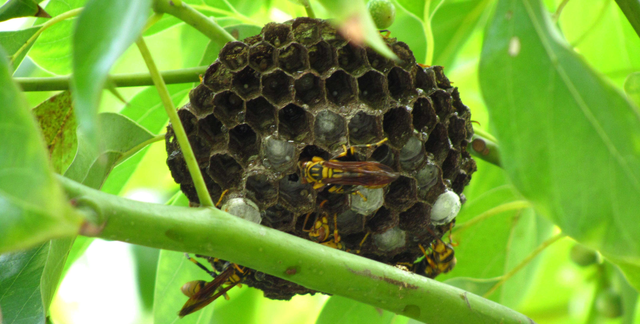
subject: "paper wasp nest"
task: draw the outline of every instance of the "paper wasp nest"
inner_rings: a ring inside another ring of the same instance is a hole
[[[327,21],[307,18],[299,18],[288,22],[267,24],[259,35],[226,44],[203,78],[203,82],[190,92],[190,102],[178,111],[214,202],[228,189],[223,202],[237,198],[247,199],[257,206],[263,225],[309,239],[309,234],[301,229],[306,214],[312,213],[307,228],[312,226],[315,215],[327,215],[332,227],[333,214],[337,214],[338,228],[343,242],[353,253],[367,233],[371,233],[360,250],[362,256],[392,265],[402,262],[411,263],[422,254],[418,245],[427,247],[434,238],[426,226],[438,224],[433,232],[440,237],[449,225],[431,218],[431,212],[441,196],[464,200],[462,193],[477,165],[465,149],[473,134],[469,109],[461,102],[458,90],[452,86],[439,65],[424,69],[418,65],[409,47],[392,37],[385,40],[401,61],[393,62],[369,48],[355,45],[343,38]],[[343,151],[342,145],[373,144],[388,137],[387,142],[376,148],[356,149],[358,160],[379,161],[399,172],[400,177],[384,188],[359,190],[368,198],[366,203],[357,195],[313,191],[312,184],[301,184],[298,162],[317,156],[327,159]],[[198,197],[170,124],[166,138],[169,166],[175,180],[192,203],[198,204]],[[281,299],[313,291],[278,278],[250,276],[244,281],[249,285],[264,290],[267,297]],[[328,200],[320,210],[319,204]]]

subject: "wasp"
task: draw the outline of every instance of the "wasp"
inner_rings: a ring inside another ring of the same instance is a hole
[[[225,296],[226,299],[229,299],[227,292],[232,288],[240,284],[248,271],[242,270],[238,265],[231,263],[227,263],[224,268],[220,273],[209,271],[206,267],[196,260],[187,255],[188,259],[193,262],[215,278],[209,282],[201,280],[192,281],[188,282],[181,287],[181,291],[189,298],[180,310],[179,315],[181,317],[191,314],[205,307],[221,296]],[[226,284],[226,288],[222,286]]]
[[[349,148],[343,146],[344,152],[336,156],[329,160],[325,160],[320,157],[314,156],[311,161],[307,161],[300,164],[301,176],[301,183],[313,183],[313,188],[318,190],[328,186],[328,192],[337,194],[348,193],[360,195],[365,202],[367,198],[356,190],[356,186],[362,186],[366,188],[373,189],[382,188],[397,179],[399,175],[389,167],[381,163],[372,161],[342,161],[337,159],[346,158],[353,158],[356,147],[375,147],[387,141],[386,138],[377,143],[358,146],[352,146]]]
[[[331,240],[331,231],[329,226],[329,222],[327,216],[323,215],[318,219],[317,217],[314,222],[314,226],[310,229],[306,229],[306,225],[308,221],[309,217],[312,213],[308,213],[305,218],[303,223],[302,230],[309,233],[309,237],[313,240],[323,245],[334,248],[344,250],[345,246],[341,242],[341,238],[338,231],[337,222],[337,214],[334,214],[334,221],[333,240]],[[319,204],[319,208],[320,210],[327,201],[326,199]]]
[[[418,265],[416,271],[419,272],[424,272],[429,278],[433,278],[442,273],[447,273],[453,269],[457,262],[454,253],[452,243],[446,243],[435,235],[431,229],[428,229],[435,238],[430,245],[430,253],[426,251],[422,245],[418,245],[425,257]],[[445,232],[450,230],[454,227],[454,222],[451,222]],[[449,237],[451,241],[451,236],[449,236]]]

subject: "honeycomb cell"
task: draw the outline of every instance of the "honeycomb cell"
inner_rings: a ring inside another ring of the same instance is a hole
[[[435,113],[439,116],[440,120],[445,121],[448,117],[453,111],[452,103],[452,99],[450,95],[446,91],[442,90],[437,90],[430,96],[433,102]]]
[[[338,106],[344,106],[351,102],[355,99],[355,89],[354,82],[353,78],[343,71],[337,71],[326,80],[327,96],[329,100],[333,103]]]
[[[461,195],[461,200],[463,205],[464,204],[464,200],[462,198],[465,195],[462,195],[465,186],[470,182],[471,178],[471,177],[468,173],[463,170],[460,170],[455,179],[452,183],[451,189],[456,193],[460,195]]]
[[[303,148],[303,149],[299,156],[298,161],[302,162],[311,161],[313,157],[320,157],[325,160],[329,160],[330,156],[330,154],[326,151],[319,147],[315,145],[308,145]]]
[[[397,225],[399,220],[398,219],[398,215],[393,213],[386,207],[381,207],[374,215],[366,221],[366,226],[371,232],[376,233],[381,233]]]
[[[233,215],[252,222],[259,224],[261,223],[262,218],[260,214],[258,206],[253,202],[245,198],[237,197],[239,198],[232,198],[228,200],[221,206],[221,210],[223,210]]]
[[[419,191],[426,190],[428,191],[440,178],[440,171],[437,165],[433,163],[428,162],[416,173],[415,178],[417,182],[418,189]]]
[[[442,165],[443,178],[451,180],[454,180],[457,175],[458,170],[460,169],[461,157],[459,152],[455,149],[451,149],[448,154]]]
[[[215,61],[207,70],[203,78],[203,83],[210,89],[214,92],[218,92],[229,89],[231,85],[232,78],[232,74],[227,67],[219,61]]]
[[[279,181],[279,187],[280,197],[279,201],[290,211],[297,213],[309,212],[313,209],[315,197],[315,192],[313,189],[311,184],[302,184],[298,175],[296,174],[292,174],[286,177]]]
[[[436,201],[433,205],[431,213],[431,223],[435,225],[441,225],[446,224],[450,222],[456,217],[460,210],[461,204],[459,196],[455,193],[453,191],[447,190],[438,197]]]
[[[244,101],[238,95],[231,91],[225,91],[215,95],[213,101],[215,106],[214,115],[223,122],[227,126],[235,124],[244,120]]]
[[[210,196],[211,197],[213,202],[217,202],[220,198],[222,194],[222,190],[220,186],[207,174],[206,169],[201,169],[201,173],[205,182],[208,191]],[[196,192],[196,196],[197,198],[197,194]]]
[[[364,144],[372,143],[381,137],[381,131],[380,118],[372,115],[369,115],[364,112],[360,111],[350,119],[348,127],[349,129],[349,139],[351,145]]]
[[[435,74],[437,86],[442,89],[444,89],[451,88],[451,84],[447,77],[445,75],[443,71],[445,67],[439,66],[433,66],[433,70]]]
[[[347,44],[348,41],[332,26],[331,27],[330,23],[325,21],[322,25],[321,33],[323,40],[330,44],[333,48],[339,48]]]
[[[454,115],[449,120],[448,134],[451,141],[453,147],[457,148],[461,148],[461,142],[467,138],[466,125],[467,121]]]
[[[451,94],[453,101],[453,105],[459,117],[462,118],[466,120],[470,118],[470,111],[468,107],[462,103],[459,91],[457,87],[455,87],[451,93]]]
[[[346,71],[354,75],[358,75],[366,69],[366,62],[365,58],[366,54],[365,50],[361,47],[351,43],[349,43],[343,47],[338,50],[338,62],[340,67]]]
[[[321,74],[327,71],[332,67],[335,66],[336,60],[334,52],[332,47],[328,43],[321,41],[319,43],[309,47],[308,52],[310,64],[311,68],[320,74]]]
[[[414,78],[415,84],[416,89],[421,89],[428,94],[435,90],[436,90],[436,82],[434,70],[429,68],[425,69],[419,66],[415,69],[416,73]]]
[[[293,35],[295,40],[305,45],[314,44],[320,40],[320,27],[317,23],[317,20],[311,18],[305,17],[301,17],[295,19],[292,25]]]
[[[262,163],[268,168],[280,172],[287,170],[295,166],[295,145],[288,141],[276,139],[272,136],[265,138],[263,150],[265,159]]]
[[[394,65],[392,61],[376,52],[376,51],[370,48],[367,48],[366,51],[368,61],[371,67],[378,71],[383,72],[381,73],[386,74]]]
[[[377,234],[373,234],[372,239],[379,250],[387,252],[399,249],[405,246],[406,242],[406,233],[402,230],[397,227],[394,227],[382,233]]]
[[[308,54],[306,49],[301,45],[297,43],[293,43],[279,50],[277,59],[279,67],[287,72],[291,74],[297,73],[307,69],[308,63]]]
[[[431,101],[427,98],[418,98],[414,104],[412,112],[414,129],[419,132],[422,136],[426,138],[428,136],[429,132],[435,125],[438,121],[438,118],[432,106]],[[427,136],[423,135],[427,134]]]
[[[263,27],[262,34],[264,35],[264,39],[271,44],[276,47],[281,47],[287,45],[291,41],[291,37],[290,33],[291,29],[291,26],[286,24],[269,23]]]
[[[352,210],[347,210],[338,214],[337,219],[337,223],[340,235],[344,236],[355,233],[361,233],[364,229],[364,216]]]
[[[396,159],[393,151],[388,145],[384,144],[375,149],[371,156],[371,160],[377,161],[393,168],[395,164]]]
[[[388,88],[389,92],[393,98],[399,101],[405,99],[407,99],[415,93],[411,79],[410,74],[404,70],[395,66],[388,74]]]
[[[249,51],[249,65],[254,69],[261,72],[264,72],[271,69],[275,66],[275,48],[268,43],[263,42],[258,44],[251,47]]]
[[[410,208],[404,212],[399,214],[399,228],[403,230],[410,231],[414,231],[417,229],[427,228],[429,221],[429,216],[431,212],[431,206],[427,204],[421,203],[416,203]]]
[[[247,178],[247,180],[245,185],[247,197],[251,199],[259,205],[263,209],[267,206],[273,205],[277,200],[278,194],[278,190],[275,183],[269,179],[268,175],[264,173],[259,173],[251,175]]]
[[[194,154],[199,165],[206,165],[207,161],[209,157],[211,148],[205,140],[201,137],[195,134],[191,134],[193,135],[188,135],[188,139],[191,146],[194,152]]]
[[[279,205],[275,205],[266,209],[263,213],[263,220],[262,224],[266,226],[271,227],[278,230],[287,232],[292,231],[294,227],[294,223],[295,215],[283,207]]]
[[[263,39],[261,34],[259,34],[257,35],[251,36],[244,39],[243,42],[251,46],[256,44],[262,41]]]
[[[196,130],[197,119],[189,110],[183,109],[178,111],[178,115],[180,120],[187,135],[193,134]]]
[[[347,144],[346,136],[347,132],[345,119],[339,115],[328,110],[321,110],[316,116],[314,128],[315,138],[317,143],[329,148],[329,150],[333,150],[343,144]]]
[[[250,67],[247,67],[237,73],[233,77],[232,86],[232,90],[236,93],[241,97],[245,99],[250,99],[254,97],[259,94],[260,88],[260,75],[255,70]]]
[[[364,201],[360,195],[349,195],[350,201],[351,210],[363,215],[369,215],[373,213],[377,210],[383,205],[384,201],[384,188],[371,189],[359,186],[357,189],[361,194],[367,198],[367,201]]]
[[[192,89],[189,93],[189,97],[191,106],[191,110],[199,117],[203,117],[212,113],[214,108],[212,100],[213,96],[213,92],[203,84],[199,84],[196,88]]]
[[[400,176],[397,180],[393,182],[388,186],[389,188],[388,192],[385,198],[385,207],[395,210],[404,210],[411,206],[416,200],[416,184],[414,179],[403,176]]]
[[[433,154],[436,162],[440,164],[446,158],[451,147],[448,136],[446,128],[440,123],[435,126],[434,130],[430,134],[429,138],[425,144],[425,150]]]
[[[258,132],[264,135],[273,133],[276,129],[276,108],[263,97],[260,97],[246,102],[246,122]]]
[[[236,156],[239,161],[244,165],[257,158],[259,153],[259,140],[257,135],[249,125],[245,124],[240,124],[229,131],[229,151]]]
[[[248,59],[249,47],[245,43],[238,41],[233,41],[226,44],[222,49],[219,54],[219,60],[227,66],[231,71],[235,71],[243,68],[248,64]]]
[[[415,58],[412,52],[407,44],[403,42],[398,42],[390,46],[392,50],[398,57],[399,61],[397,64],[406,70],[411,70],[416,64]]]
[[[400,107],[389,110],[384,116],[383,121],[383,129],[391,145],[398,147],[402,147],[411,135],[411,115],[405,107]]]
[[[262,77],[262,92],[265,97],[277,106],[281,106],[289,102],[293,99],[293,93],[292,89],[293,83],[293,79],[282,71],[277,70]]]
[[[215,154],[210,159],[209,166],[206,173],[217,183],[224,189],[240,188],[240,183],[242,180],[242,176],[243,170],[240,164],[231,156],[227,154]]]
[[[212,151],[217,151],[225,149],[227,144],[227,129],[220,120],[216,118],[213,114],[212,114],[198,121],[198,133],[204,140],[208,142],[210,147]]]
[[[310,128],[311,130],[310,124],[313,117],[312,115],[300,107],[293,104],[290,104],[279,111],[278,115],[279,121],[279,125],[278,132],[282,138],[299,142],[307,142],[311,135]]]
[[[370,71],[357,79],[359,91],[359,99],[373,109],[383,111],[388,105],[387,101],[386,82],[384,75],[375,71]]]
[[[399,160],[401,168],[406,171],[412,171],[418,168],[422,164],[425,159],[425,153],[423,148],[423,144],[417,137],[411,136],[408,140],[406,144],[401,148],[399,155]]]
[[[325,95],[324,90],[324,82],[320,78],[316,76],[312,73],[307,73],[295,81],[294,85],[295,89],[295,97],[298,102],[308,105],[311,108],[315,108],[324,104],[324,99]]]

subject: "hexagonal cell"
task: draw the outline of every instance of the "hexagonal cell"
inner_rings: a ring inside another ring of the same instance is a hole
[[[242,124],[235,127],[229,131],[229,149],[230,153],[235,154],[241,163],[245,165],[250,161],[257,158],[259,153],[259,141],[257,135],[249,125],[245,124]]]
[[[425,137],[424,134],[428,135],[429,131],[433,128],[438,121],[438,118],[432,106],[430,99],[426,98],[418,98],[414,104],[412,112],[414,129],[419,132]]]
[[[288,141],[276,139],[272,136],[265,138],[263,150],[265,159],[263,161],[264,166],[280,172],[290,169],[295,166],[295,145]]]
[[[406,233],[402,230],[397,227],[394,227],[382,233],[373,234],[372,239],[379,250],[387,252],[402,248],[406,245]]]
[[[397,64],[402,67],[406,70],[410,70],[416,63],[415,58],[412,52],[407,44],[403,42],[397,42],[391,46],[392,51],[397,55],[400,60]]]
[[[412,131],[411,128],[411,115],[405,107],[400,107],[389,110],[384,116],[383,121],[383,128],[386,135],[389,140],[389,143],[397,147],[402,147],[411,135]]]
[[[313,210],[315,198],[315,192],[311,184],[302,184],[298,175],[296,174],[292,174],[286,177],[279,181],[280,201],[289,211],[300,213],[309,212]]]
[[[459,212],[461,207],[461,203],[460,199],[458,195],[452,191],[447,190],[438,197],[433,205],[431,213],[431,223],[437,225],[441,225],[446,224],[450,222],[456,217]]]
[[[248,45],[242,42],[238,41],[234,41],[226,43],[222,49],[219,54],[219,60],[222,62],[232,71],[238,70],[246,66],[248,62],[248,56],[249,50]]]
[[[234,158],[227,154],[215,154],[210,159],[209,166],[206,173],[224,189],[240,188],[243,170],[241,166]]]
[[[261,223],[262,218],[259,211],[259,207],[255,203],[248,199],[241,197],[236,197],[228,200],[220,207],[220,209],[230,214],[243,219],[259,224]]]
[[[325,72],[335,65],[335,55],[332,48],[327,42],[321,41],[319,43],[309,47],[308,52],[310,64],[310,67],[316,71],[321,74]]]
[[[329,22],[325,21],[322,24],[322,28],[321,32],[322,38],[332,46],[332,47],[337,48],[341,47],[347,44],[347,40],[341,35],[339,31],[334,28]]]
[[[329,100],[333,103],[338,106],[343,106],[351,102],[355,99],[355,82],[352,77],[343,71],[337,71],[326,80],[327,96]]]
[[[373,109],[383,110],[388,106],[387,102],[386,81],[384,75],[376,71],[370,71],[357,79],[359,91],[360,100]]]
[[[279,205],[275,205],[266,209],[263,213],[263,220],[262,224],[266,226],[271,227],[278,230],[288,232],[293,230],[294,226],[295,215],[291,212]]]
[[[251,67],[258,71],[263,72],[267,71],[275,66],[275,48],[266,42],[262,42],[250,48],[249,53],[249,63]]]
[[[201,137],[195,134],[191,134],[193,135],[188,135],[188,139],[198,163],[200,166],[206,165],[211,151],[211,148],[205,140]]]
[[[308,57],[307,50],[301,44],[293,43],[283,48],[278,51],[277,58],[278,66],[282,69],[291,74],[302,71],[306,69],[308,65]]]
[[[462,195],[463,189],[464,191],[465,186],[469,184],[471,177],[468,173],[462,170],[461,169],[455,178],[455,179],[452,183],[451,189],[456,193],[460,195],[461,195],[461,201],[464,195]],[[462,204],[464,204],[464,201],[462,201]]]
[[[198,121],[198,133],[203,139],[207,141],[212,151],[217,151],[222,150],[226,147],[227,141],[227,129],[220,120],[219,120],[212,114]]]
[[[419,66],[415,69],[416,72],[414,77],[415,87],[424,91],[428,94],[436,89],[436,82],[434,70],[429,68],[426,69]]]
[[[349,43],[338,50],[338,60],[339,66],[349,73],[356,75],[358,74],[366,68],[366,62],[365,58],[366,54],[364,48],[351,43]]]
[[[445,67],[439,66],[432,66],[433,70],[435,74],[437,84],[439,88],[444,88],[442,89],[450,88],[451,84],[447,77],[445,75],[443,71]]]
[[[260,34],[256,34],[258,35],[251,36],[244,39],[243,42],[251,46],[256,44],[262,41],[262,35]]]
[[[411,136],[401,150],[399,154],[399,160],[401,168],[406,171],[412,171],[418,168],[422,164],[425,159],[425,153],[423,148],[423,144],[420,140],[413,136]]]
[[[383,205],[384,201],[384,188],[371,189],[360,186],[356,189],[368,200],[364,201],[361,196],[357,194],[353,195],[349,195],[350,204],[351,210],[363,215],[369,215],[376,211]]]
[[[451,94],[453,101],[453,106],[455,109],[459,117],[465,119],[469,119],[470,117],[470,111],[468,107],[462,103],[459,91],[457,87],[455,87],[451,93]]]
[[[371,160],[377,161],[393,168],[395,166],[395,162],[396,160],[395,155],[393,151],[388,145],[384,144],[375,149],[371,156]]]
[[[229,89],[231,85],[232,79],[232,74],[225,65],[219,61],[215,61],[207,70],[203,78],[203,83],[210,89],[214,92],[218,92]]]
[[[410,231],[416,231],[416,229],[421,229],[426,228],[429,224],[431,210],[431,206],[427,204],[421,203],[416,203],[410,208],[404,212],[399,214],[399,228],[403,230]]]
[[[212,113],[214,108],[212,103],[213,93],[210,89],[203,84],[199,84],[196,88],[192,89],[189,93],[189,98],[191,106],[191,110],[198,116],[203,117],[207,115]]]
[[[254,97],[259,94],[260,88],[260,74],[250,67],[245,67],[244,69],[238,72],[233,76],[232,87],[235,93],[239,94],[242,98],[247,99]]]
[[[264,39],[275,47],[279,47],[287,45],[291,41],[291,37],[290,33],[291,29],[291,26],[286,24],[269,23],[263,27],[262,32]]]
[[[371,143],[381,138],[381,131],[380,118],[372,115],[369,115],[361,111],[352,117],[349,122],[349,136],[350,144],[353,145]]]
[[[419,191],[423,190],[427,190],[431,188],[440,178],[440,170],[438,166],[434,163],[428,162],[416,173],[415,178],[417,182],[418,189]]]
[[[429,138],[425,144],[425,149],[426,151],[434,154],[434,157],[437,162],[440,163],[446,158],[451,147],[446,128],[440,123],[438,123],[430,135]]]
[[[388,74],[388,86],[389,92],[394,99],[399,100],[405,99],[415,93],[411,79],[410,74],[404,70],[395,66]]]
[[[207,174],[206,169],[200,171],[203,177],[210,196],[211,197],[213,202],[217,202],[220,198],[222,194],[222,190],[220,186]],[[197,198],[197,193],[196,196]]]
[[[277,106],[281,106],[289,102],[293,99],[293,93],[292,89],[293,79],[282,71],[277,70],[272,73],[262,76],[262,92],[265,97]]]
[[[272,133],[277,129],[275,117],[276,115],[276,108],[272,105],[263,97],[260,97],[246,102],[246,122],[250,125],[257,131],[263,134],[268,134]]]
[[[347,132],[345,119],[339,115],[328,110],[323,110],[317,114],[314,127],[314,132],[317,143],[324,145],[332,151],[341,145],[347,143],[346,136]]]
[[[244,102],[238,95],[231,91],[225,91],[215,95],[213,100],[215,108],[214,113],[219,120],[228,125],[232,125],[238,122],[242,122],[244,118]]]
[[[292,140],[298,142],[304,142],[308,140],[311,135],[310,128],[310,124],[313,118],[313,116],[300,107],[293,104],[289,104],[279,111],[278,116],[279,122],[279,126],[278,130],[281,137],[285,139]]]
[[[182,125],[187,135],[193,134],[196,130],[197,118],[188,110],[184,109],[180,109],[179,111],[178,109],[178,115]]]
[[[267,206],[274,204],[277,200],[278,194],[278,190],[275,182],[271,181],[267,175],[262,173],[254,174],[248,177],[245,185],[247,197],[251,199],[257,203],[263,209]]]
[[[386,74],[393,66],[393,62],[387,58],[378,53],[373,49],[368,47],[366,50],[368,61],[371,67],[381,72]]]
[[[466,120],[465,120],[454,115],[449,120],[449,124],[448,131],[449,137],[453,146],[457,148],[461,148],[460,147],[461,142],[467,138]]]
[[[380,233],[386,231],[386,230],[395,226],[398,224],[398,215],[392,212],[388,209],[382,206],[375,214],[373,217],[369,218],[366,222],[366,226],[371,232],[376,233]]]
[[[320,78],[316,76],[312,73],[307,73],[295,81],[295,85],[294,86],[296,91],[295,96],[296,100],[313,108],[324,103],[324,99],[325,95],[324,90],[324,82]]]
[[[340,236],[348,235],[354,233],[361,233],[364,229],[364,216],[354,211],[350,210],[347,210],[337,215],[337,224]]]
[[[433,102],[435,113],[439,116],[440,120],[444,121],[453,111],[452,103],[452,99],[450,95],[446,91],[442,90],[438,90],[431,94],[430,96]]]
[[[416,200],[416,185],[415,180],[401,175],[398,179],[390,184],[388,192],[385,198],[385,206],[391,209],[396,210],[402,210],[406,209],[412,205]]]
[[[301,17],[295,19],[292,25],[293,34],[295,39],[299,42],[306,45],[316,43],[320,38],[320,34],[319,25],[316,19],[305,17]]]
[[[460,153],[456,149],[451,149],[448,154],[442,165],[443,178],[447,179],[454,180],[460,165],[461,159]]]
[[[313,157],[320,157],[325,160],[327,160],[330,158],[330,154],[326,151],[315,145],[306,145],[302,151],[299,156],[298,161],[302,162],[311,161]]]

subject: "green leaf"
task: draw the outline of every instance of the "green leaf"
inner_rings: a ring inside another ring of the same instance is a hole
[[[37,1],[31,0],[9,0],[0,7],[0,22],[8,20],[13,18],[26,17],[41,17],[50,18],[51,16],[39,6]]]
[[[640,72],[635,72],[628,75],[624,83],[624,90],[630,100],[635,103],[637,107],[640,107]]]
[[[387,29],[391,32],[390,37],[397,37],[399,41],[405,42],[409,46],[415,57],[417,62],[423,63],[426,56],[426,51],[427,45],[422,20],[409,12],[404,8],[397,5],[395,22]]]
[[[18,54],[18,52],[27,42],[40,28],[38,27],[29,28],[15,31],[8,31],[0,32],[0,45],[11,57],[11,62],[15,71],[22,61],[33,44],[32,43],[23,49]]]
[[[373,323],[378,324],[387,323],[391,323],[396,315],[390,312],[340,296],[332,296],[325,304],[320,314],[317,319],[316,324],[345,323]]]
[[[0,152],[0,203],[2,210],[0,217],[0,252],[30,247],[45,240],[76,233],[82,220],[80,216],[74,212],[54,177],[47,156],[38,128],[24,98],[10,76],[9,66],[4,53],[0,48],[0,86],[0,102],[4,105],[0,111],[0,141],[2,145]]]
[[[74,263],[81,257],[91,244],[95,238],[83,236],[76,236],[70,249],[66,260],[64,266],[61,277],[64,278],[67,272]]]
[[[136,95],[130,102],[120,113],[125,116],[130,118],[137,123],[152,133],[159,133],[167,123],[168,117],[157,91],[156,87],[149,87]],[[148,150],[148,146],[142,149],[142,150],[116,166],[111,172],[102,187],[102,191],[116,195],[118,195],[127,183],[129,179],[135,171],[138,165]],[[178,106],[183,100],[191,88],[191,84],[173,84],[167,86],[168,90],[172,97],[174,105]]]
[[[640,251],[640,226],[637,221],[637,212],[640,208],[640,137],[640,118],[638,112],[618,91],[592,71],[588,66],[561,42],[541,3],[534,0],[503,0],[498,3],[496,11],[485,36],[480,68],[480,78],[483,94],[491,113],[500,145],[502,164],[514,185],[522,195],[532,202],[537,212],[551,219],[563,232],[581,242],[599,250],[612,261],[622,266],[632,285],[640,289]]]
[[[157,268],[160,251],[161,250],[138,245],[132,245],[131,248],[135,263],[136,277],[137,278],[138,292],[144,308],[152,311]]]
[[[101,93],[111,67],[124,51],[139,37],[147,18],[150,6],[150,0],[131,1],[125,0],[102,1],[98,0],[93,0],[87,3],[78,19],[73,35],[73,72],[70,82],[75,105],[75,111],[79,126],[78,131],[84,134],[87,143],[94,146],[98,144],[98,136],[101,131],[95,128]]]
[[[73,162],[66,172],[64,176],[95,189],[100,188],[114,166],[120,162],[125,158],[130,156],[142,148],[141,145],[155,137],[151,133],[133,121],[122,115],[113,113],[103,113],[98,115],[98,126],[104,130],[98,145],[91,145],[82,134],[78,134],[78,152]]]
[[[236,25],[224,27],[230,34],[234,35],[238,35],[238,39],[242,40],[242,39],[259,34],[261,32],[261,28],[256,26],[250,25],[246,25],[242,24],[240,25]],[[219,43],[211,41],[210,40],[200,62],[200,65],[208,65],[213,63],[218,57],[218,55],[222,47]]]
[[[34,109],[34,113],[39,123],[49,150],[49,154],[55,173],[63,173],[72,162],[77,149],[76,127],[77,127],[70,94],[67,90],[54,96],[43,102]]]

